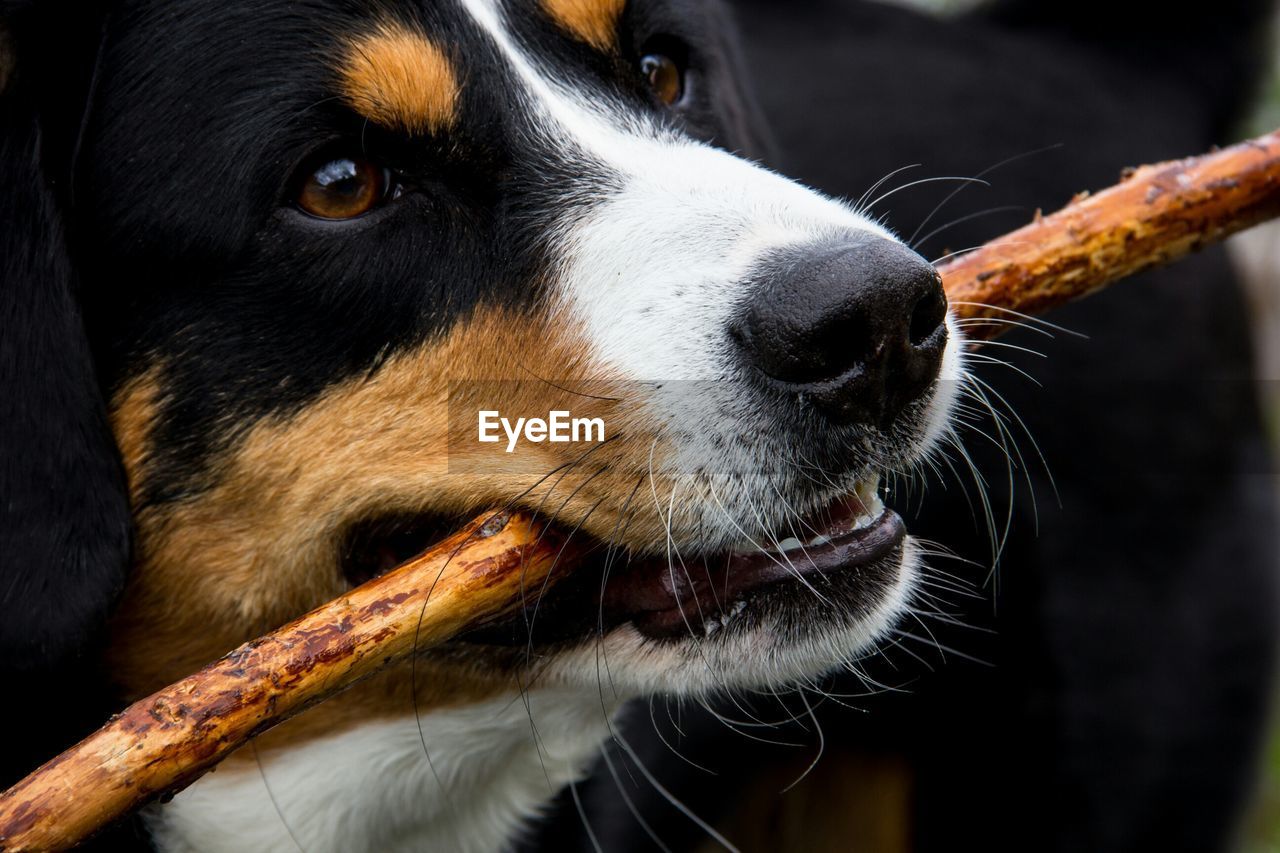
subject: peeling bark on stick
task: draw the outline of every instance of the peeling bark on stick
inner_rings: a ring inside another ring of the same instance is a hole
[[[537,590],[550,575],[572,561],[557,530],[533,521],[526,515],[501,512],[486,515],[405,566],[372,581],[268,635],[240,647],[186,679],[133,704],[84,741],[53,759],[0,796],[0,847],[6,851],[66,849],[151,800],[181,790],[253,736],[392,663],[519,609],[526,589]]]
[[[560,533],[523,515],[503,512],[485,516],[415,560],[272,633],[239,648],[194,675],[131,706],[86,740],[52,760],[0,796],[0,850],[63,850],[155,798],[182,789],[253,736],[384,667],[519,608],[525,591],[566,572],[573,560]],[[1011,312],[1036,315],[1102,288],[1119,279],[1171,261],[1280,214],[1280,131],[1205,156],[1141,167],[1107,191],[1075,199],[1066,208],[940,267],[950,302],[960,318],[1001,320]],[[991,337],[1008,327],[1005,323],[969,326],[968,337]]]
[[[1280,214],[1280,130],[1203,156],[1145,166],[1128,173],[1121,183],[1096,194],[1079,196],[1063,209],[940,266],[948,298],[960,318],[1008,319],[1011,311],[1034,316],[1094,292],[1118,280],[1170,262]],[[990,338],[1007,328],[1005,323],[967,324],[968,337]]]

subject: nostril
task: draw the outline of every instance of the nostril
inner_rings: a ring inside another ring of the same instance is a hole
[[[754,312],[728,328],[729,339],[749,355],[754,366],[773,379],[792,384],[818,383],[833,379],[846,372],[868,356],[874,344],[873,330],[867,318],[856,312],[836,312],[824,316],[804,318],[803,322],[797,322],[793,312]]]
[[[896,417],[906,404],[924,394],[939,372],[944,346],[947,303],[937,271],[919,256],[898,243],[878,237],[862,236],[833,246],[804,246],[769,259],[755,272],[759,279],[742,311],[729,324],[728,333],[734,349],[754,371],[782,386],[769,385],[776,390],[803,392],[803,401],[834,423],[884,424]]]
[[[830,379],[844,373],[869,356],[875,344],[871,325],[863,314],[857,311],[840,313],[826,319],[814,329],[808,342],[811,366],[801,381],[821,381]]]
[[[908,334],[912,346],[922,346],[945,320],[947,304],[944,296],[940,288],[931,288],[929,292],[917,302],[912,312]]]

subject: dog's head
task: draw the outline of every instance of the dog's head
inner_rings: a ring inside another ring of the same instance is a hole
[[[875,493],[879,475],[910,469],[945,429],[959,352],[936,271],[868,217],[753,164],[752,107],[720,5],[662,0],[453,0],[437,3],[125,1],[73,25],[58,4],[38,3],[8,16],[3,167],[5,204],[20,220],[3,232],[5,328],[0,348],[4,403],[4,547],[22,577],[5,593],[6,611],[34,615],[21,633],[45,644],[73,637],[103,613],[125,575],[127,493],[136,552],[112,630],[112,672],[132,695],[154,688],[412,555],[459,521],[489,506],[520,505],[550,517],[592,547],[575,574],[527,616],[468,636],[436,657],[445,693],[532,660],[547,680],[597,683],[597,642],[623,692],[780,684],[813,675],[864,647],[902,606],[912,571],[911,542]],[[543,418],[561,410],[604,427],[576,442],[480,440],[477,417]]]

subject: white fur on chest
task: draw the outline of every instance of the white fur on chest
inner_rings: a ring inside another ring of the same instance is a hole
[[[524,819],[536,814],[564,784],[579,777],[609,731],[599,696],[585,691],[539,690],[528,693],[528,702],[517,696],[422,716],[422,737],[413,715],[377,721],[288,749],[261,753],[262,772],[252,763],[224,767],[204,777],[167,804],[153,808],[147,818],[158,848],[166,853],[242,853],[246,851],[345,851],[450,851],[488,853],[505,849]],[[423,737],[431,760],[423,753]]]

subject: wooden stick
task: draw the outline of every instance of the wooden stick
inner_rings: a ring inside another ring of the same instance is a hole
[[[1011,311],[1033,316],[1094,292],[1118,280],[1170,262],[1280,214],[1280,131],[1202,156],[1141,167],[1128,173],[1121,183],[1095,195],[1080,195],[1063,209],[940,266],[949,301],[960,318],[1009,319]],[[1005,323],[966,324],[966,335],[971,338],[992,337],[1009,327]]]
[[[0,849],[17,851],[66,848],[158,796],[180,790],[251,737],[382,668],[518,608],[526,590],[566,572],[572,560],[559,533],[520,514],[496,513],[481,519],[408,564],[266,636],[241,647],[187,679],[135,703],[86,740],[47,763],[0,797]],[[1120,278],[1163,264],[1280,213],[1280,136],[1279,132],[1201,157],[1143,167],[1106,192],[1076,199],[1063,210],[940,267],[950,300],[961,318],[1005,319],[1009,311],[1033,315],[1095,291]],[[970,326],[969,337],[992,336],[1008,325]]]
[[[52,760],[0,796],[0,847],[6,851],[66,849],[154,798],[180,790],[256,734],[397,661],[518,609],[526,590],[537,590],[559,565],[571,562],[560,533],[524,514],[490,513],[404,566],[374,580],[266,636],[242,646],[192,676],[135,703],[87,739]]]

